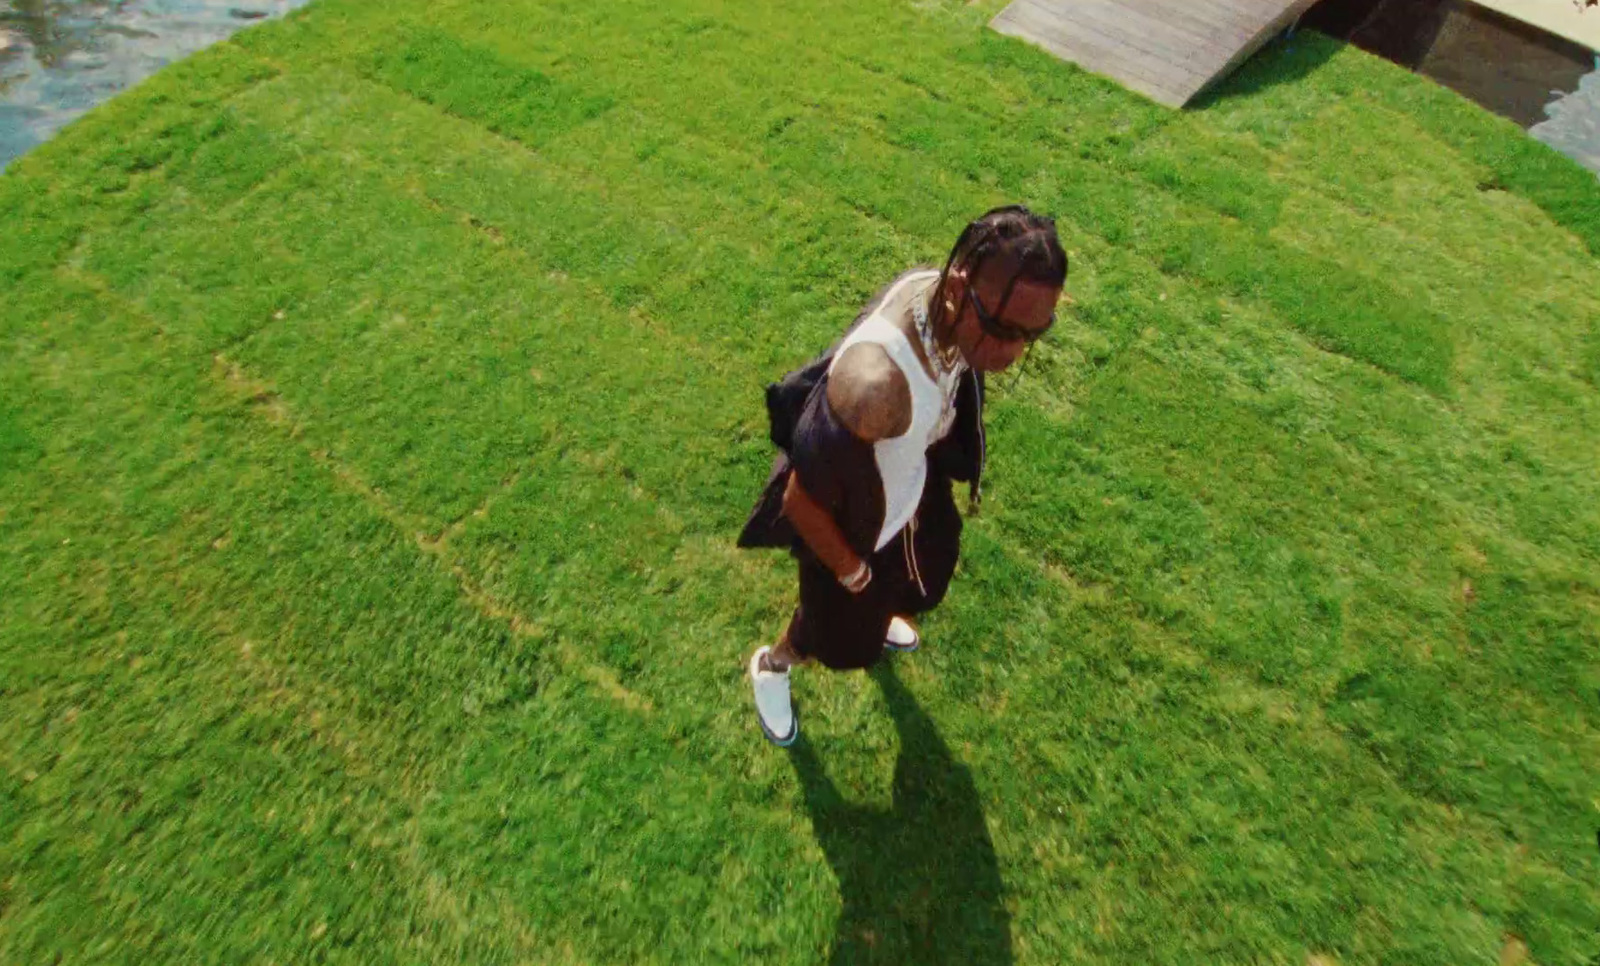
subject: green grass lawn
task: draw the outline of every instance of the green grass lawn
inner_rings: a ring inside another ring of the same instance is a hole
[[[1444,90],[1311,34],[1275,45],[1197,108],[1171,113],[981,26],[999,3],[816,0],[801,7],[701,0],[322,2],[177,65],[84,118],[0,178],[0,963],[812,963],[1492,963],[1520,941],[1538,964],[1585,964],[1600,954],[1600,189],[1588,173]],[[796,676],[806,739],[786,753],[759,739],[742,670],[746,655],[781,629],[794,602],[789,561],[732,547],[770,460],[761,387],[828,344],[875,289],[908,264],[940,261],[966,218],[1012,199],[1058,214],[1077,302],[1019,376],[993,386],[989,485],[949,601],[925,627],[927,646],[872,675]]]

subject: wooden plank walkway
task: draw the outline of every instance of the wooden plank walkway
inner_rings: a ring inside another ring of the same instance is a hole
[[[1271,37],[1312,6],[1315,0],[1014,0],[989,25],[998,32],[1024,39],[1092,72],[1102,74],[1167,106],[1181,107],[1216,80],[1233,70]]]

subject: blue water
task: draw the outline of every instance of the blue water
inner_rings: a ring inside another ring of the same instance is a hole
[[[1596,56],[1595,70],[1581,78],[1577,89],[1546,105],[1545,112],[1548,118],[1529,129],[1532,136],[1564,153],[1600,176],[1600,56]]]
[[[257,21],[282,15],[307,0],[0,0],[0,169],[81,114],[171,62],[214,43]]]

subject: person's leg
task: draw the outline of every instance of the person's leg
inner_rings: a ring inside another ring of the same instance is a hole
[[[799,653],[791,643],[789,629],[786,628],[777,641],[766,653],[763,662],[764,669],[781,673],[786,672],[795,665],[810,663],[810,658]]]
[[[896,604],[896,613],[905,616],[921,614],[933,609],[944,599],[957,564],[963,522],[954,501],[949,478],[931,473],[916,515],[914,530],[908,536],[908,559],[913,570],[913,579],[906,582],[903,594]]]
[[[777,646],[761,646],[751,657],[749,670],[759,721],[768,739],[781,746],[791,743],[798,734],[798,723],[792,707],[789,671],[794,665],[816,661],[834,670],[870,667],[881,655],[893,601],[901,594],[892,566],[879,575],[879,555],[873,556],[874,579],[863,592],[855,595],[844,589],[827,569],[815,561],[800,561],[800,603]]]
[[[914,543],[915,525],[915,520],[884,549],[889,557],[881,563],[895,577],[895,588],[890,597],[890,619],[883,634],[882,647],[886,650],[900,652],[913,652],[920,646],[920,634],[909,616],[916,612],[909,603],[920,598],[916,562],[911,549]]]
[[[814,661],[830,669],[843,670],[865,668],[876,662],[893,603],[900,595],[900,582],[896,569],[885,561],[889,554],[881,551],[868,559],[874,575],[867,587],[858,594],[846,590],[826,567],[811,561],[801,563],[799,577],[799,604],[781,642],[785,646],[776,654],[779,661],[788,658],[791,664]]]
[[[890,651],[909,652],[920,648],[920,630],[913,618],[934,608],[944,597],[955,568],[962,522],[954,502],[949,478],[931,471],[914,521],[892,546],[898,546],[903,559],[906,576],[893,603],[893,616],[883,645]]]

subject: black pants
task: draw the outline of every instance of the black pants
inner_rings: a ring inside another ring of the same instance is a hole
[[[880,658],[891,617],[925,613],[943,600],[958,558],[962,521],[952,496],[950,479],[931,471],[915,516],[898,535],[867,559],[874,575],[871,582],[861,594],[852,594],[841,585],[834,574],[803,546],[794,553],[799,563],[799,604],[788,627],[788,639],[796,653],[817,660],[831,669],[869,668]]]

